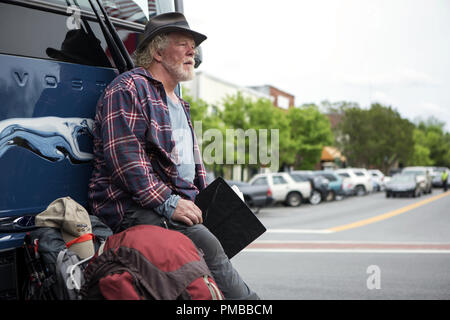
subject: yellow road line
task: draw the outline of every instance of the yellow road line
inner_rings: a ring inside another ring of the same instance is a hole
[[[339,226],[327,229],[333,232],[337,232],[355,228],[363,226],[383,220],[399,215],[419,207],[444,197],[450,195],[450,191],[448,191],[424,200],[386,213],[352,223]]]

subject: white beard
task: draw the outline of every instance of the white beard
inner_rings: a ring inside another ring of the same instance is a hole
[[[185,65],[181,63],[182,64],[173,63],[168,61],[162,60],[162,64],[167,71],[178,81],[176,82],[187,81],[191,80],[194,78],[195,74],[193,65],[189,65],[189,69],[186,71],[184,68]]]

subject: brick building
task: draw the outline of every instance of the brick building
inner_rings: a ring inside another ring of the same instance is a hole
[[[273,98],[273,103],[276,107],[287,110],[294,107],[295,101],[295,96],[291,94],[281,90],[273,86],[269,85],[266,85],[262,86],[255,86],[249,87],[252,89],[263,93]]]

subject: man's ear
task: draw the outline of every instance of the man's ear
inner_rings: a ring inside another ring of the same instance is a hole
[[[163,50],[155,50],[155,52],[153,54],[153,59],[159,63],[161,63],[163,58]]]

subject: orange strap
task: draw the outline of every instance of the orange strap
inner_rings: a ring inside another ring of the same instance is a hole
[[[76,243],[79,243],[91,240],[95,237],[94,236],[92,233],[86,233],[79,237],[65,244],[68,249],[69,247]]]

